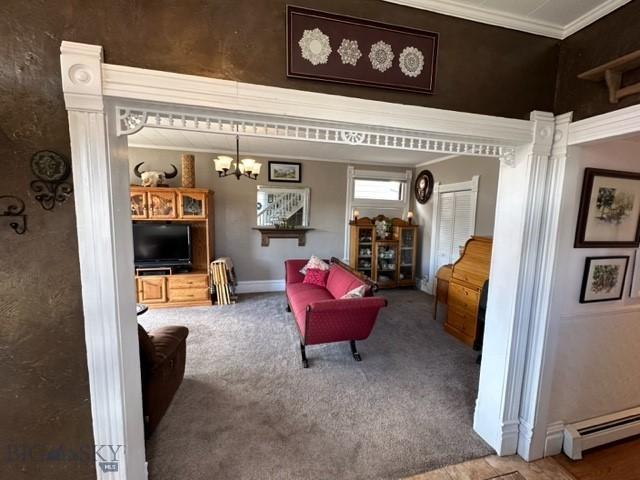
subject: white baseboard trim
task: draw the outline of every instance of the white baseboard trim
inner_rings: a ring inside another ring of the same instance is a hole
[[[517,452],[524,460],[528,461],[532,461],[531,454],[531,450],[533,434],[533,426],[528,423],[524,418],[520,418],[519,423]]]
[[[562,452],[563,440],[563,435],[565,426],[562,421],[558,421],[550,424],[547,426],[544,452],[544,456],[551,456],[559,454]]]
[[[236,290],[236,292],[240,294],[249,293],[274,292],[285,291],[285,282],[284,278],[279,280],[266,280],[244,281],[239,281]]]

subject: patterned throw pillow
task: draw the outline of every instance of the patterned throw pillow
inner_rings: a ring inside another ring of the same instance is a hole
[[[307,269],[311,269],[329,270],[330,265],[325,262],[317,256],[313,255],[306,264],[299,272],[306,276]]]
[[[329,270],[324,270],[313,268],[307,268],[307,272],[303,281],[303,283],[307,284],[311,284],[319,286],[324,287],[326,286],[327,278],[329,274]]]
[[[366,287],[364,285],[360,285],[362,286],[357,287],[343,295],[340,299],[359,298],[364,297],[365,291],[366,291]]]

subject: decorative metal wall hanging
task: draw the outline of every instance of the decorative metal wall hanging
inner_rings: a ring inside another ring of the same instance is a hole
[[[292,6],[287,6],[287,30],[288,76],[359,85],[372,86],[430,94],[434,91],[438,42],[438,33],[350,17]]]
[[[32,157],[31,162],[32,172],[38,179],[31,182],[31,188],[36,194],[35,198],[45,210],[52,210],[56,203],[63,203],[73,193],[73,188],[71,184],[66,181],[70,172],[70,165],[67,159],[55,152],[44,150],[36,152]]]
[[[26,225],[26,214],[23,213],[25,209],[25,204],[23,200],[18,197],[11,195],[2,195],[0,198],[0,217],[7,218],[9,221],[9,225],[16,233],[20,235],[25,233],[27,228]]]

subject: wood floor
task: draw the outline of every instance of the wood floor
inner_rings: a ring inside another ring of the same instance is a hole
[[[491,479],[510,480],[577,480],[566,471],[555,459],[550,457],[530,463],[526,462],[517,456],[502,457],[490,456],[439,469],[412,477],[406,480],[487,480]]]
[[[640,480],[640,436],[633,439],[624,441],[612,446],[608,446],[591,450],[585,453],[583,461],[572,461],[562,454],[554,458],[578,480]]]
[[[564,455],[549,457],[529,463],[516,456],[505,457],[491,456],[462,463],[411,477],[407,480],[538,480],[640,480],[640,436],[614,445],[591,450],[585,453],[583,461],[573,461]]]

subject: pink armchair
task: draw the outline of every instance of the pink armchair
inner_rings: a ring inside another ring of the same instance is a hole
[[[303,367],[308,368],[308,361],[306,355],[306,346],[334,342],[349,341],[353,358],[360,362],[361,357],[356,348],[355,342],[368,338],[372,330],[380,310],[387,305],[386,299],[373,296],[375,285],[362,279],[340,262],[332,261],[326,287],[322,287],[303,283],[304,277],[299,271],[306,264],[307,260],[298,259],[285,261],[286,283],[286,292],[288,303],[288,311],[293,312],[300,336],[300,345]],[[344,294],[362,285],[366,286],[365,297],[358,298],[340,299]]]

